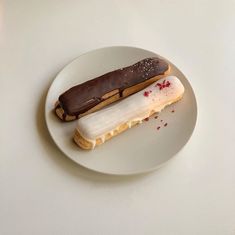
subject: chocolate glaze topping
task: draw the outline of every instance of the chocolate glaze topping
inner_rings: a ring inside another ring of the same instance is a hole
[[[113,71],[78,85],[71,88],[62,94],[59,98],[59,104],[56,108],[62,107],[64,110],[63,120],[67,114],[78,117],[78,115],[84,113],[104,100],[106,100],[101,97],[114,90],[118,89],[121,97],[123,91],[128,88],[143,82],[155,76],[164,74],[168,70],[169,66],[164,60],[163,60],[156,57],[152,58],[147,58],[136,63],[130,66]]]

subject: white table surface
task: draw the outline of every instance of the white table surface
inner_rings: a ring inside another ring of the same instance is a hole
[[[225,235],[235,234],[235,95],[235,1],[229,0],[166,1],[154,0],[104,0],[100,1],[84,0],[43,0],[39,1],[21,0],[0,1],[0,102],[1,106],[0,125],[0,234],[106,234],[171,234],[176,235],[200,234]],[[169,59],[181,69],[189,79],[196,93],[199,111],[197,126],[191,139],[182,151],[168,164],[157,171],[144,175],[129,177],[118,177],[101,175],[84,169],[67,158],[58,150],[48,134],[44,119],[44,104],[47,91],[56,74],[61,70],[63,66],[79,55],[92,49],[112,45],[124,45],[141,47],[158,53]]]

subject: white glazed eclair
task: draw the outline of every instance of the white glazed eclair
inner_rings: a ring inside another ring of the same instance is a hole
[[[174,76],[169,76],[159,80],[141,91],[108,107],[83,117],[79,119],[77,125],[74,136],[74,140],[82,149],[93,149],[94,147],[103,143],[114,136],[141,122],[156,112],[160,112],[165,107],[177,101],[182,98],[184,91],[184,86],[178,78]]]

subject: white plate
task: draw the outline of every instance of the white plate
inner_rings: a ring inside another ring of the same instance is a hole
[[[76,125],[76,121],[65,123],[61,122],[55,115],[53,111],[54,105],[59,95],[69,88],[73,86],[118,68],[130,65],[146,57],[159,56],[153,52],[138,48],[118,46],[119,47],[111,47],[103,48],[92,51],[80,56],[69,64],[57,75],[48,92],[45,107],[45,116],[47,125],[51,136],[61,151],[75,162],[85,167],[98,172],[109,174],[124,175],[141,173],[149,171],[157,168],[175,155],[188,141],[194,129],[197,116],[197,107],[194,93],[184,74],[171,63],[172,73],[179,78],[185,87],[185,93],[182,100],[164,109],[159,115],[158,119],[153,118],[115,137],[91,151],[85,151],[80,149],[72,140],[73,135]],[[157,126],[161,126],[160,130],[157,130]],[[168,125],[164,127],[166,121]],[[171,112],[174,108],[175,112]]]

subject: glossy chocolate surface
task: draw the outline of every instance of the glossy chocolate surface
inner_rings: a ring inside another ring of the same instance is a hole
[[[75,86],[71,88],[62,94],[59,98],[59,104],[56,108],[62,107],[64,110],[64,115],[75,115],[77,118],[79,114],[84,113],[104,100],[103,96],[111,91],[118,90],[122,97],[122,93],[125,89],[146,81],[151,78],[158,75],[163,75],[167,71],[169,67],[168,63],[163,60],[156,57],[151,58],[147,58],[136,63],[130,66],[113,71],[83,83]]]

